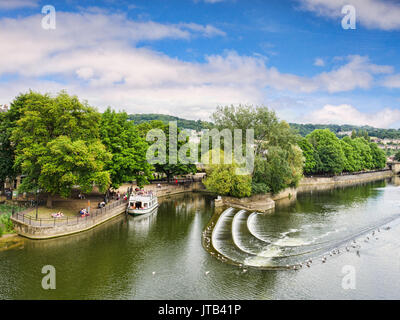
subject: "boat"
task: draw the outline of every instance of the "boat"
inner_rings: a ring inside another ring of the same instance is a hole
[[[158,206],[158,200],[156,195],[154,195],[152,191],[145,191],[141,190],[136,192],[132,192],[129,199],[126,211],[128,214],[135,215],[142,215],[154,211]]]

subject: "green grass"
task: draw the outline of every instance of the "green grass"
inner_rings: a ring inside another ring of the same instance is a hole
[[[38,209],[38,218],[52,218],[51,215],[52,213],[56,213],[60,212],[63,213],[64,217],[76,217],[78,214],[78,210],[67,208],[55,206],[53,208],[49,208],[42,206],[41,205]],[[33,211],[31,211],[26,215],[31,217],[34,218],[36,217],[36,209],[33,209]]]

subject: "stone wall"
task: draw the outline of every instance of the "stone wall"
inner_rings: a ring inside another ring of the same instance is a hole
[[[262,212],[266,212],[275,209],[275,201],[272,199],[270,194],[266,194],[264,195],[255,195],[250,197],[238,198],[226,196],[222,196],[222,203],[225,205],[242,209],[258,211]]]
[[[367,172],[358,174],[328,177],[304,177],[300,182],[298,188],[287,188],[274,195],[269,193],[262,195],[258,195],[242,198],[238,198],[222,196],[219,205],[224,205],[253,211],[266,212],[272,211],[275,207],[277,202],[281,205],[289,204],[296,200],[298,193],[320,190],[327,190],[332,189],[338,186],[349,186],[371,181],[379,180],[392,177],[394,172],[391,170],[381,170],[383,171],[371,172]]]
[[[68,224],[57,225],[57,220],[55,221],[55,225],[48,225],[44,226],[32,225],[28,223],[25,223],[19,220],[11,218],[13,222],[15,230],[20,235],[32,239],[46,239],[64,236],[88,230],[109,220],[125,212],[126,207],[126,203],[121,204],[121,205],[114,208],[109,211],[97,216],[94,216],[86,218],[76,217],[71,218]]]
[[[359,174],[338,176],[328,177],[305,177],[301,180],[297,189],[298,193],[311,191],[318,190],[325,190],[334,188],[337,186],[346,186],[355,185],[360,183],[378,180],[389,178],[393,176],[393,172],[390,170],[382,170],[382,171],[359,173]]]

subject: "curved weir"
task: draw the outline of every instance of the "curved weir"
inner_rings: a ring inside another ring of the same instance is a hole
[[[237,264],[244,264],[245,259],[248,257],[248,253],[245,252],[239,249],[235,244],[232,237],[232,226],[233,218],[235,214],[235,209],[229,208],[221,214],[212,232],[211,240],[213,246],[218,253],[224,257],[222,258],[228,259]]]
[[[279,236],[275,234],[271,234],[268,241],[264,238],[256,234],[252,226],[253,220],[257,213],[251,213],[244,210],[240,210],[229,208],[222,213],[215,224],[211,236],[211,243],[213,247],[217,252],[217,256],[221,261],[230,263],[241,266],[247,266],[266,270],[279,269],[296,268],[307,263],[307,261],[328,255],[336,254],[337,250],[344,252],[359,249],[359,244],[354,240],[379,229],[400,217],[400,214],[396,214],[383,218],[371,225],[348,232],[339,237],[324,242],[314,243],[300,240],[295,238],[291,239],[287,235],[294,234],[299,230],[293,229],[279,233]],[[337,231],[331,231],[328,233],[334,233]],[[372,240],[374,235],[370,235]]]

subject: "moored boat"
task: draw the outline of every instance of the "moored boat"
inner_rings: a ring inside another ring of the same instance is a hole
[[[142,191],[134,192],[130,195],[126,211],[128,214],[135,215],[141,215],[152,212],[154,210],[158,207],[158,200],[156,196],[150,191],[146,191],[140,190]]]

